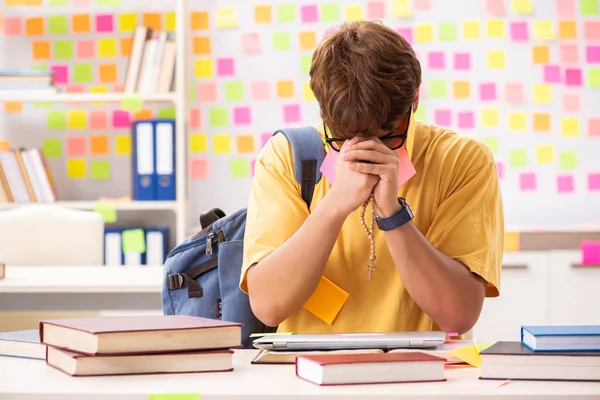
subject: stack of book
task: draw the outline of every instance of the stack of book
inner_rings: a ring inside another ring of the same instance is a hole
[[[592,381],[600,381],[600,326],[522,326],[521,331],[521,342],[499,342],[481,352],[482,366],[481,379],[521,380]]]
[[[56,89],[54,86],[53,73],[45,71],[24,71],[0,70],[0,91],[29,91],[33,90],[37,92],[41,91],[44,92],[55,93]]]
[[[172,373],[221,372],[233,370],[232,349],[241,347],[241,325],[224,321],[179,315],[175,316],[155,316],[117,317],[47,320],[40,322],[40,343],[46,346],[46,364],[72,376],[93,376]]]
[[[40,149],[36,148],[30,149],[20,149],[0,151],[0,204],[5,203],[53,202],[57,199],[55,184],[47,163]]]

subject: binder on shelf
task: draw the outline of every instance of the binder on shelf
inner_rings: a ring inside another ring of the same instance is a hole
[[[154,126],[153,121],[143,120],[132,123],[132,142],[133,151],[132,160],[133,182],[133,199],[139,201],[151,201],[155,200],[155,170],[156,166],[155,159],[155,153]]]
[[[156,190],[155,200],[168,201],[172,201],[176,199],[175,186],[175,120],[157,120],[154,126],[156,161],[155,169],[157,177],[155,186]]]
[[[147,228],[145,233],[146,237],[146,264],[150,266],[161,266],[164,264],[167,253],[167,244],[168,228]]]
[[[109,266],[120,266],[124,265],[124,258],[122,248],[121,233],[122,229],[105,229],[104,242],[104,265]]]

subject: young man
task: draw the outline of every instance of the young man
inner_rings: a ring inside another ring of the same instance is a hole
[[[311,86],[320,106],[323,124],[319,126],[327,154],[335,159],[335,175],[324,176],[316,186],[310,210],[305,205],[294,176],[294,166],[290,146],[282,134],[271,139],[258,158],[248,209],[244,261],[240,287],[248,293],[254,314],[267,325],[279,327],[279,331],[302,333],[416,331],[440,330],[462,334],[472,328],[479,316],[485,296],[498,296],[503,245],[503,211],[496,167],[493,157],[484,145],[444,128],[414,120],[413,114],[418,108],[421,79],[420,65],[410,45],[394,31],[379,23],[355,22],[346,24],[326,38],[315,52],[311,72]],[[377,223],[371,236],[369,207],[364,211],[362,206],[371,198]]]

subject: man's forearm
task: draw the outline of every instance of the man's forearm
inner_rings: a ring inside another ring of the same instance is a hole
[[[290,315],[301,308],[315,290],[322,275],[327,261],[343,224],[346,216],[337,212],[326,196],[309,216],[300,229],[283,244],[272,253],[250,269],[247,276],[248,289],[251,306],[256,316],[264,323],[271,326],[278,325]]]
[[[457,332],[461,334],[471,329],[479,317],[485,292],[485,281],[472,273],[462,264],[448,257],[433,247],[418,229],[414,223],[410,222],[397,229],[386,232],[387,245],[407,291],[422,310],[433,318],[439,327],[446,332]]]

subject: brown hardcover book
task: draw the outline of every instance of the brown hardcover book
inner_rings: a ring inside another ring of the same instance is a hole
[[[418,352],[408,352],[404,353],[366,354],[353,354],[337,355],[333,354],[298,357],[296,361],[296,374],[300,378],[319,385],[335,385],[414,382],[425,382],[444,381],[444,369],[445,359],[424,353]]]
[[[2,165],[2,161],[0,159],[0,203],[10,203],[15,202],[7,179],[6,174]]]
[[[112,317],[52,320],[39,321],[40,339],[43,344],[66,350],[89,355],[132,354],[163,353],[169,352],[200,351],[215,349],[227,349],[241,347],[241,324],[196,317],[176,315],[169,316]]]
[[[232,356],[233,352],[229,350],[223,350],[199,352],[129,355],[108,355],[88,356],[47,346],[46,360],[47,364],[71,376],[96,376],[183,373],[216,372],[225,372],[233,370]]]
[[[253,364],[295,364],[297,357],[319,355],[327,354],[325,355],[358,354],[381,354],[385,351],[378,349],[371,349],[327,350],[320,351],[318,350],[295,351],[267,350],[263,349],[257,354],[251,362]]]

